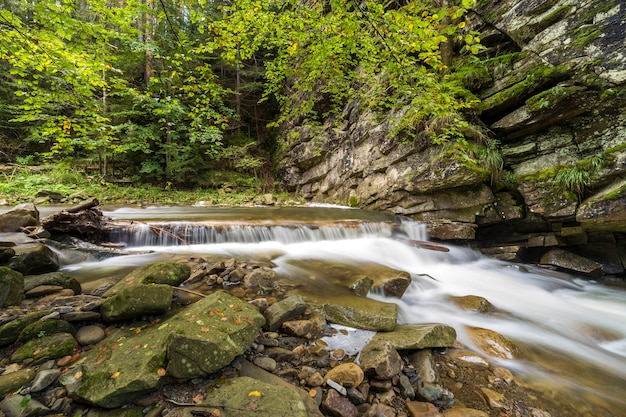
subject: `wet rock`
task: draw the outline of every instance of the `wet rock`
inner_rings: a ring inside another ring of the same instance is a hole
[[[504,359],[512,359],[519,358],[521,354],[520,349],[512,341],[496,332],[488,329],[472,327],[468,329],[468,334],[476,346],[483,352],[489,355]]]
[[[458,364],[456,365],[467,367],[478,370],[484,370],[489,369],[490,363],[485,357],[477,353],[468,350],[462,349],[451,349],[446,353]]]
[[[358,413],[356,406],[351,403],[348,399],[342,396],[334,389],[329,389],[326,396],[322,402],[321,409],[328,414],[334,417],[357,417]]]
[[[385,279],[382,285],[383,293],[387,296],[393,297],[400,298],[402,297],[412,281],[410,276],[407,272],[402,275]]]
[[[58,369],[46,369],[38,371],[36,376],[33,380],[30,389],[30,393],[35,393],[41,391],[45,389],[55,382],[60,375],[61,375],[61,371]]]
[[[485,387],[481,387],[481,391],[486,399],[488,404],[491,409],[501,409],[504,407],[505,399],[504,395],[498,392],[491,389]]]
[[[2,397],[6,394],[10,393],[15,392],[24,386],[32,380],[36,376],[37,372],[35,369],[29,368],[21,369],[13,372],[7,373],[0,375],[0,397]]]
[[[602,264],[581,256],[572,253],[562,249],[552,249],[542,256],[540,262],[546,265],[552,265],[570,272],[586,275],[592,278],[601,278],[603,273],[603,268]]]
[[[249,288],[256,289],[264,290],[272,288],[275,286],[275,274],[273,270],[264,268],[259,268],[245,275],[243,282],[245,286]]]
[[[6,346],[16,341],[21,331],[30,324],[35,322],[50,313],[50,310],[44,310],[27,314],[11,321],[1,326],[0,327],[0,346]]]
[[[387,303],[365,298],[357,297],[346,297],[342,298],[334,299],[332,303],[328,303],[323,306],[323,312],[325,317],[329,322],[365,330],[382,331],[391,331],[396,327],[397,313],[397,305],[392,303]]]
[[[411,401],[406,403],[407,410],[410,417],[444,417],[439,411],[432,403],[426,402],[415,401]]]
[[[80,345],[84,346],[88,346],[99,342],[105,338],[105,333],[103,329],[99,326],[95,325],[90,325],[79,328],[75,335],[76,340]]]
[[[50,409],[39,402],[31,398],[28,399],[21,395],[16,394],[5,398],[0,404],[0,410],[8,417],[34,417],[46,415],[50,412]]]
[[[265,326],[268,330],[273,331],[279,329],[283,322],[296,319],[302,315],[306,310],[307,306],[304,300],[301,296],[293,295],[273,304],[265,310],[263,314],[266,320],[266,324]]]
[[[487,313],[492,312],[494,308],[492,304],[486,299],[484,297],[472,295],[468,295],[466,296],[455,296],[451,297],[452,301],[460,308],[464,310],[472,311],[482,313]]]
[[[366,277],[362,277],[352,284],[350,288],[356,295],[364,297],[366,296],[373,286],[374,282],[372,278]]]
[[[576,220],[582,223],[584,229],[593,231],[602,230],[626,232],[626,179],[622,178],[617,178],[612,183],[601,190],[588,199],[582,202],[576,214]]]
[[[68,333],[58,333],[52,335],[30,340],[18,349],[15,352],[11,357],[12,361],[20,363],[39,364],[51,359],[56,359],[70,354],[74,351],[75,341],[72,335]]]
[[[373,378],[384,379],[388,379],[400,373],[402,369],[402,359],[391,343],[383,340],[372,340],[362,351],[360,356],[361,366],[366,375]]]
[[[39,286],[48,285],[54,285],[73,290],[75,295],[81,294],[82,291],[80,283],[74,278],[62,272],[52,272],[50,273],[26,277],[24,280],[24,292],[30,291]]]
[[[411,384],[410,379],[405,375],[403,374],[399,376],[398,383],[398,389],[400,390],[400,394],[405,398],[411,400],[415,399],[415,390]]]
[[[374,336],[373,340],[384,340],[392,344],[398,350],[404,350],[421,349],[435,347],[447,347],[452,346],[456,338],[456,333],[455,329],[448,325],[435,323],[429,323],[427,324],[419,324],[397,325],[393,331],[385,332],[379,332]]]
[[[347,388],[357,387],[364,381],[364,373],[360,366],[354,363],[343,363],[329,370],[324,377],[324,381],[331,380]]]
[[[61,333],[75,334],[75,327],[66,321],[57,319],[49,319],[47,320],[40,320],[30,324],[23,329],[19,334],[17,341],[23,343],[36,338],[40,338],[54,334]]]
[[[59,262],[58,255],[46,246],[39,243],[33,242],[15,247],[16,255],[10,261],[8,265],[11,268],[25,275],[43,274],[57,271],[59,267]]]
[[[12,269],[5,267],[0,267],[0,308],[13,305],[19,305],[23,297],[24,287],[24,278],[21,273]]]
[[[265,351],[269,357],[274,359],[279,362],[284,362],[294,364],[294,365],[300,363],[300,359],[298,354],[291,350],[280,347],[268,347]]]
[[[5,232],[20,232],[22,227],[35,226],[39,224],[39,213],[37,209],[33,204],[27,203],[18,205],[11,210],[0,215],[0,233]]]

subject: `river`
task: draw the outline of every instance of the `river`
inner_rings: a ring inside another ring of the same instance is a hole
[[[371,294],[371,297],[399,304],[401,323],[440,322],[456,327],[459,341],[471,348],[473,343],[465,330],[470,325],[496,331],[514,341],[523,351],[522,359],[506,360],[490,358],[494,362],[511,370],[525,383],[565,402],[579,404],[581,415],[618,417],[626,415],[626,291],[581,278],[525,265],[521,266],[488,258],[471,249],[449,246],[449,252],[432,251],[413,244],[412,240],[428,240],[423,225],[387,214],[334,207],[250,208],[189,207],[103,208],[104,214],[115,219],[135,221],[134,225],[115,234],[115,240],[123,243],[137,254],[65,264],[62,269],[78,278],[85,284],[103,277],[120,276],[137,266],[153,261],[194,257],[216,258],[231,257],[272,260],[279,278],[320,299],[345,290],[354,277],[382,267],[406,271],[412,275],[412,284],[401,300]],[[497,308],[497,314],[482,314],[463,311],[450,301],[450,296],[478,295],[487,299]]]

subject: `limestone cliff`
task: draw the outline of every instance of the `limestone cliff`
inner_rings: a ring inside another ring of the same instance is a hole
[[[474,27],[482,33],[488,64],[468,81],[481,101],[480,118],[498,141],[501,159],[495,173],[493,161],[467,158],[453,146],[435,146],[421,137],[408,141],[391,134],[393,113],[383,117],[361,109],[357,103],[348,103],[341,115],[315,128],[307,125],[291,126],[283,132],[288,148],[281,162],[280,178],[285,186],[308,199],[389,211],[425,221],[432,238],[470,243],[495,256],[536,262],[553,246],[567,246],[569,250],[600,262],[608,273],[623,274],[626,261],[626,80],[626,4],[620,0],[532,0],[521,2],[514,0],[480,0],[473,14]]]

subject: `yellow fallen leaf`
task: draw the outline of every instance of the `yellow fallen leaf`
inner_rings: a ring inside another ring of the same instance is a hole
[[[309,392],[309,394],[311,397],[315,397],[317,395],[317,391],[315,389],[311,389]]]
[[[256,391],[252,391],[248,393],[248,396],[260,397],[263,395],[260,392],[255,390]]]
[[[122,373],[119,371],[115,372],[111,375],[110,379],[111,378],[112,379],[115,379]]]
[[[163,368],[159,368],[157,371],[158,376],[162,377],[166,375],[166,370]]]

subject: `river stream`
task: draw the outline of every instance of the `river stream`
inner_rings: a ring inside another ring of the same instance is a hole
[[[441,322],[455,327],[460,341],[472,349],[472,342],[465,329],[469,326],[489,328],[513,340],[523,351],[522,359],[506,360],[490,358],[492,362],[510,369],[525,383],[569,404],[578,403],[581,415],[618,417],[626,415],[626,291],[581,278],[529,266],[521,266],[490,259],[470,249],[449,246],[450,252],[428,250],[412,242],[427,240],[424,227],[418,223],[387,214],[332,207],[271,208],[155,207],[151,208],[104,208],[104,214],[115,219],[135,221],[132,227],[120,229],[114,239],[137,253],[102,260],[66,261],[63,270],[77,277],[85,284],[106,277],[121,276],[137,266],[159,260],[185,259],[190,257],[219,258],[230,257],[271,260],[280,279],[319,300],[344,292],[354,279],[378,268],[389,268],[410,272],[413,282],[401,300],[373,294],[369,296],[400,305],[400,323]],[[459,310],[450,300],[450,296],[479,295],[490,301],[498,309],[496,314],[482,314]]]

